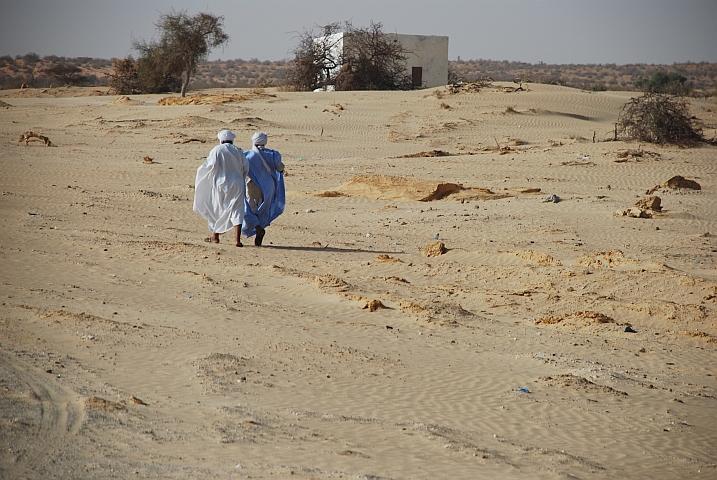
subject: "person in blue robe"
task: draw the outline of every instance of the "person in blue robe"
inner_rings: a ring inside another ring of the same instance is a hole
[[[242,232],[247,238],[256,235],[254,242],[256,246],[261,246],[266,232],[265,229],[280,215],[284,212],[286,201],[285,187],[283,175],[284,170],[281,155],[278,151],[266,148],[268,137],[266,133],[258,132],[252,136],[253,147],[245,153],[250,166],[246,188],[245,211],[242,228]]]

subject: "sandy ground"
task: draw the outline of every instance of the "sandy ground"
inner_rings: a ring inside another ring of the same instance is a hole
[[[630,93],[584,91],[531,84],[528,91],[508,92],[503,86],[449,96],[446,91],[297,93],[247,90],[209,91],[201,104],[159,106],[160,96],[116,97],[84,89],[5,91],[0,97],[0,221],[0,478],[354,478],[379,479],[568,478],[717,478],[717,146],[688,149],[609,142],[617,115]],[[288,210],[268,229],[263,247],[205,243],[207,223],[192,211],[194,174],[223,128],[231,128],[246,149],[255,130],[266,131],[287,165]],[[658,188],[663,210],[646,219],[615,215],[676,174],[699,183],[702,190]],[[694,113],[715,133],[717,100],[693,100]],[[48,136],[55,147],[17,141],[28,129]],[[436,149],[449,156],[425,157]],[[620,159],[626,149],[641,151]]]

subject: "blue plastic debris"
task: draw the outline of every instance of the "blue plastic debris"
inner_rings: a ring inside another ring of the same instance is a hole
[[[529,390],[529,389],[522,387],[518,388],[515,390],[522,393],[532,393]]]

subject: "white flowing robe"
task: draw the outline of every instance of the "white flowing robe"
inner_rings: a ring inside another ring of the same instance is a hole
[[[226,143],[217,146],[212,149],[204,163],[198,168],[195,183],[195,192],[193,210],[199,214],[207,220],[209,230],[214,233],[224,233],[235,227],[242,225],[245,209],[245,180],[249,170],[249,164],[242,150],[234,145]]]

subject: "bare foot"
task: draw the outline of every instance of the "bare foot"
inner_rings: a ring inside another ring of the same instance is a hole
[[[236,245],[236,247],[243,247],[243,244],[241,242],[237,242]]]
[[[216,243],[216,244],[220,243],[219,238],[219,234],[215,232],[211,238],[211,243]]]
[[[255,246],[261,246],[262,244],[263,239],[265,235],[265,229],[257,225],[256,230]]]

